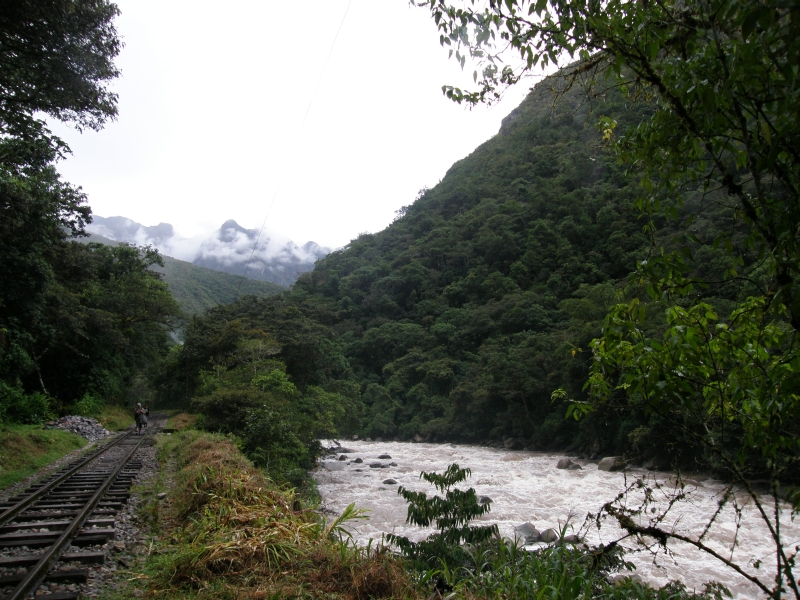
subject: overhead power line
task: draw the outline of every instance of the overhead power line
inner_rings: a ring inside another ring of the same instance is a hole
[[[353,0],[349,0],[330,47],[323,66],[308,104],[302,121],[294,139],[299,139],[304,127],[326,71],[335,46],[346,19]],[[288,168],[281,169],[280,179],[271,199],[270,203],[261,227],[256,238],[252,251],[241,276],[245,277],[256,250],[274,203],[282,187]],[[294,160],[295,154],[294,150],[288,154],[287,166]],[[241,281],[237,290],[237,297],[238,297],[243,281]]]

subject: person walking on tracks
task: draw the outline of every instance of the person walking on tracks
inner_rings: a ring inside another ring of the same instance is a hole
[[[141,403],[137,403],[134,413],[136,424],[136,433],[137,435],[141,434],[141,430],[146,422],[146,418],[144,409],[142,407]]]

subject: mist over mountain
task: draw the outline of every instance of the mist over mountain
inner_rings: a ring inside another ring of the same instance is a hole
[[[210,269],[286,286],[291,285],[301,273],[312,270],[316,261],[330,253],[330,249],[322,247],[311,240],[300,246],[287,238],[271,233],[263,232],[259,240],[257,229],[246,229],[233,220],[228,220],[214,233],[187,238],[181,237],[170,223],[160,223],[154,226],[146,226],[122,216],[102,217],[94,215],[92,224],[87,227],[88,231],[116,241],[155,246],[162,254]],[[257,238],[258,242],[254,253],[253,248]]]

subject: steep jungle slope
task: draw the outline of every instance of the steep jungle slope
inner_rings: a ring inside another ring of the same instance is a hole
[[[565,419],[567,404],[551,400],[552,391],[562,387],[571,399],[583,399],[590,357],[588,343],[599,334],[604,317],[636,265],[653,248],[634,204],[638,191],[607,152],[595,124],[601,115],[613,116],[621,133],[648,113],[647,104],[628,105],[620,95],[590,98],[579,87],[555,93],[556,78],[542,82],[504,122],[499,133],[451,168],[441,182],[398,212],[398,218],[383,232],[361,235],[346,247],[317,262],[314,270],[301,276],[290,293],[263,299],[244,299],[195,319],[187,331],[186,345],[171,369],[174,393],[183,398],[215,379],[221,381],[220,369],[235,369],[244,341],[266,335],[280,343],[287,376],[301,389],[317,385],[338,396],[346,414],[336,422],[340,432],[386,437],[476,441],[492,439],[519,447],[554,448],[577,445],[591,451],[621,451],[641,442],[648,431],[650,450],[661,447],[668,430],[628,406],[599,411],[579,423]],[[700,216],[691,227],[698,241],[697,256],[707,273],[721,269],[709,245],[715,227],[728,227],[731,217],[714,208],[708,215],[692,207]],[[683,232],[655,222],[655,242],[665,244]]]
[[[633,270],[647,243],[631,203],[634,196],[618,167],[607,157],[593,123],[600,114],[613,113],[619,120],[636,120],[638,112],[627,112],[621,100],[590,101],[576,88],[558,99],[547,84],[539,86],[503,123],[500,133],[450,169],[441,183],[420,195],[385,232],[359,237],[346,248],[320,261],[314,271],[298,280],[294,292],[335,303],[341,320],[334,326],[356,376],[364,387],[365,430],[373,435],[410,437],[416,435],[474,439],[515,437],[534,447],[568,443],[563,407],[554,407],[549,397],[556,387],[566,387],[574,397],[580,397],[586,371],[586,358],[572,349],[586,348],[614,295],[612,285]]]

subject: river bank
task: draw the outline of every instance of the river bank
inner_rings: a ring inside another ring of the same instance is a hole
[[[351,502],[370,511],[370,520],[353,525],[353,535],[362,545],[381,538],[385,533],[396,533],[418,541],[430,532],[405,524],[407,506],[396,492],[399,484],[410,490],[432,492],[432,488],[418,478],[421,471],[442,471],[453,461],[473,472],[465,487],[474,487],[477,494],[492,499],[492,511],[481,520],[498,526],[501,535],[513,539],[516,528],[529,521],[540,530],[566,527],[568,533],[578,534],[591,544],[608,543],[625,535],[612,519],[602,520],[599,529],[588,515],[597,513],[604,503],[611,501],[630,483],[640,479],[658,487],[661,497],[654,499],[653,508],[667,509],[670,491],[680,486],[672,473],[633,468],[623,472],[601,472],[592,461],[572,459],[581,469],[558,469],[556,465],[562,454],[528,451],[511,451],[485,447],[447,444],[351,441],[343,444],[336,456],[324,459],[314,474],[325,510],[338,514]],[[682,581],[691,589],[700,589],[705,582],[715,580],[723,583],[740,599],[759,597],[760,593],[755,586],[712,557],[684,543],[670,545],[670,553],[652,553],[625,540],[637,573],[644,581],[660,586],[674,579]],[[727,557],[731,555],[749,573],[757,575],[756,561],[768,561],[774,551],[769,535],[753,504],[742,490],[735,490],[735,500],[740,505],[741,521],[737,527],[736,511],[728,505],[710,528],[705,538],[712,547]],[[718,508],[726,487],[722,481],[700,474],[694,474],[682,490],[686,497],[669,510],[662,526],[692,536],[700,535]],[[800,540],[800,526],[785,515],[782,525],[786,541]],[[771,498],[763,497],[765,504],[771,505]],[[630,502],[639,501],[631,495]]]

